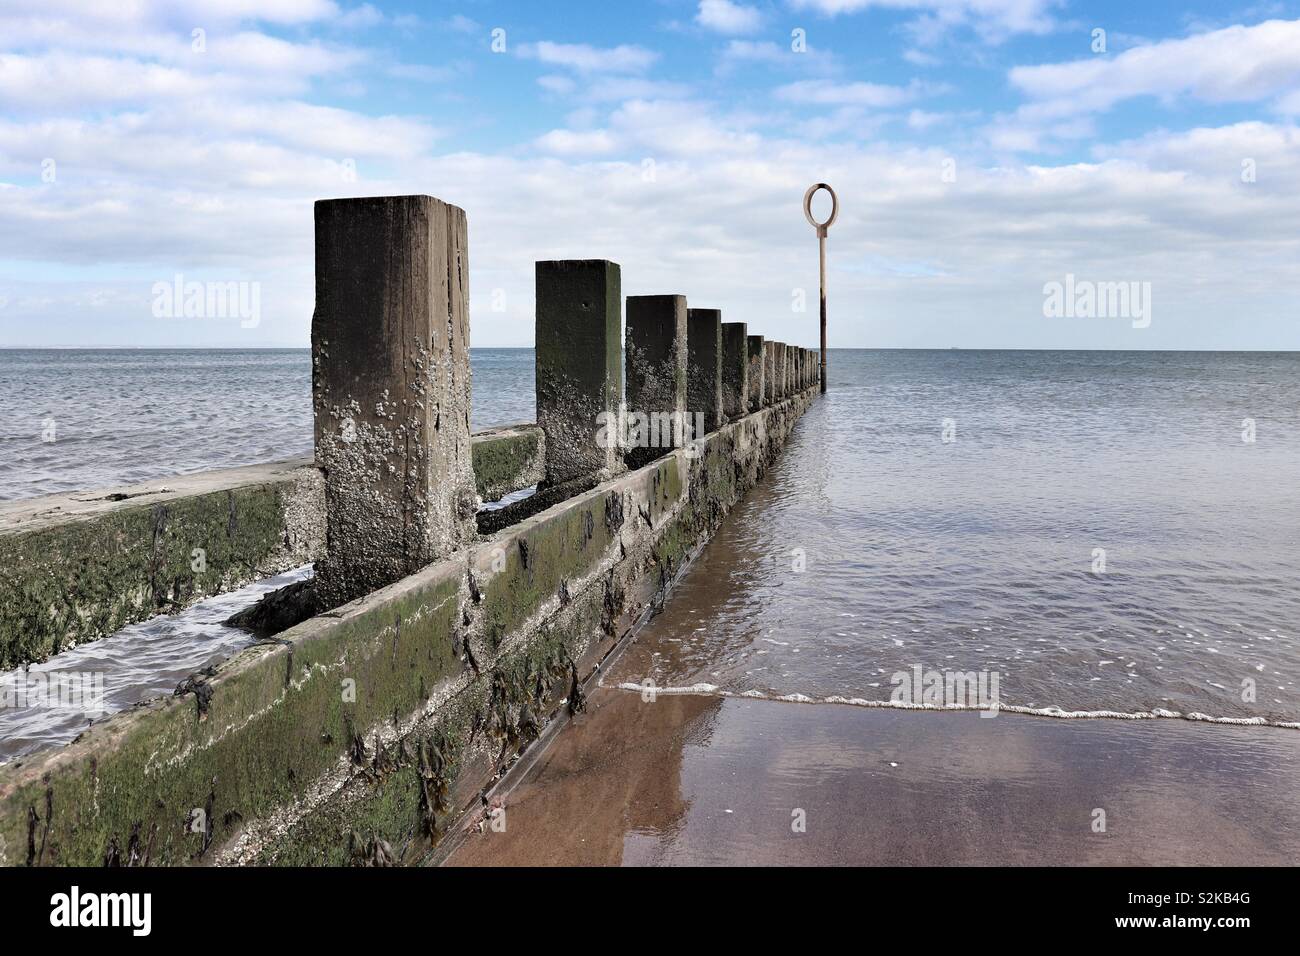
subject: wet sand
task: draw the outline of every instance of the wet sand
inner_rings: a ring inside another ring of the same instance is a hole
[[[632,692],[605,687],[592,695],[587,713],[578,716],[505,799],[505,831],[474,834],[449,858],[448,865],[1294,865],[1300,857],[1300,732],[1274,728],[1214,726],[1176,720],[1066,720],[1005,714],[986,719],[969,712],[922,712],[688,695],[661,695],[651,703]],[[1105,832],[1094,832],[1095,810],[1105,810]],[[796,832],[796,810],[804,810],[805,832]]]

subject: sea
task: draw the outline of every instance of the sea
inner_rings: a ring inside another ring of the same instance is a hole
[[[833,350],[829,357],[828,393],[813,402],[765,479],[737,506],[679,583],[673,599],[619,664],[620,679],[671,691],[879,706],[921,706],[900,689],[916,675],[994,675],[1000,707],[1048,716],[1160,717],[1300,727],[1300,353],[912,350]],[[310,361],[305,350],[0,350],[0,501],[160,478],[184,472],[282,459],[311,452]],[[121,706],[173,688],[178,674],[229,655],[247,639],[218,622],[266,589],[256,586],[66,653],[42,667],[73,669],[110,656],[109,681]],[[527,348],[472,351],[474,428],[534,420],[533,353]],[[31,714],[0,708],[0,760],[74,736],[86,719]],[[127,651],[158,640],[161,657]]]

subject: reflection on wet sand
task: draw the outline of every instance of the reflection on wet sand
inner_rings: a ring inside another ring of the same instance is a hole
[[[471,839],[449,861],[451,865],[497,864],[512,865],[611,865],[644,863],[663,837],[677,832],[689,809],[681,793],[683,755],[709,743],[713,719],[721,709],[721,699],[698,696],[661,697],[652,705],[644,704],[638,695],[599,690],[591,699],[588,714],[578,716],[506,801],[505,832],[488,831]]]
[[[1217,865],[1293,864],[1300,855],[1299,733],[1286,730],[1211,726],[1179,721],[1055,720],[1009,715],[986,719],[972,713],[925,713],[685,695],[661,695],[649,703],[636,693],[605,688],[592,696],[590,711],[564,732],[506,801],[506,831],[474,835],[449,861],[451,865],[843,864],[948,865],[1042,864]],[[1098,810],[1104,811],[1105,831],[1097,831]],[[799,815],[807,830],[796,833]]]

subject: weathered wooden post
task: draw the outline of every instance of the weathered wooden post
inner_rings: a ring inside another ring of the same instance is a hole
[[[766,405],[765,394],[766,379],[764,373],[765,366],[764,357],[764,337],[760,335],[748,335],[747,340],[748,380],[749,411],[754,412]]]
[[[551,487],[580,478],[606,479],[624,469],[618,424],[622,390],[621,333],[621,274],[619,264],[605,260],[537,261],[535,269],[536,293],[535,333],[537,421],[546,441],[545,485]]]
[[[789,396],[788,362],[788,346],[784,343],[777,343],[775,355],[777,387],[776,392],[776,401],[782,401]]]
[[[764,342],[765,407],[775,404],[779,399],[778,395],[777,368],[776,356],[779,343],[769,340]]]
[[[311,332],[316,461],[325,475],[327,552],[315,569],[319,608],[332,608],[402,578],[473,539],[477,501],[471,461],[467,222],[463,210],[426,195],[324,200],[315,204],[316,303]]]
[[[747,324],[742,322],[721,323],[722,351],[722,402],[723,414],[728,421],[734,421],[746,415],[749,409],[748,384],[749,366],[747,348]]]
[[[682,444],[687,408],[687,303],[684,295],[628,296],[626,312],[626,402],[628,416],[634,427],[634,445],[626,451],[628,467],[637,468],[660,456],[664,450]]]
[[[687,404],[689,413],[693,416],[703,415],[705,432],[716,431],[722,425],[722,401],[721,370],[722,350],[720,309],[688,309],[688,387]]]

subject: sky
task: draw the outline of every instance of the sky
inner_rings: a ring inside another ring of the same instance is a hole
[[[817,239],[801,208],[805,188],[818,181],[835,187],[840,209],[827,241],[831,346],[918,348],[1300,349],[1300,3],[1035,0],[656,0],[588,3],[269,0],[0,0],[0,346],[306,347],[314,305],[313,201],[333,197],[427,193],[467,210],[473,346],[532,345],[534,260],[602,257],[621,263],[624,294],[678,293],[770,337],[809,346],[817,343]],[[166,292],[235,287],[245,298],[189,313]],[[1073,308],[1049,307],[1088,288],[1111,290]]]

